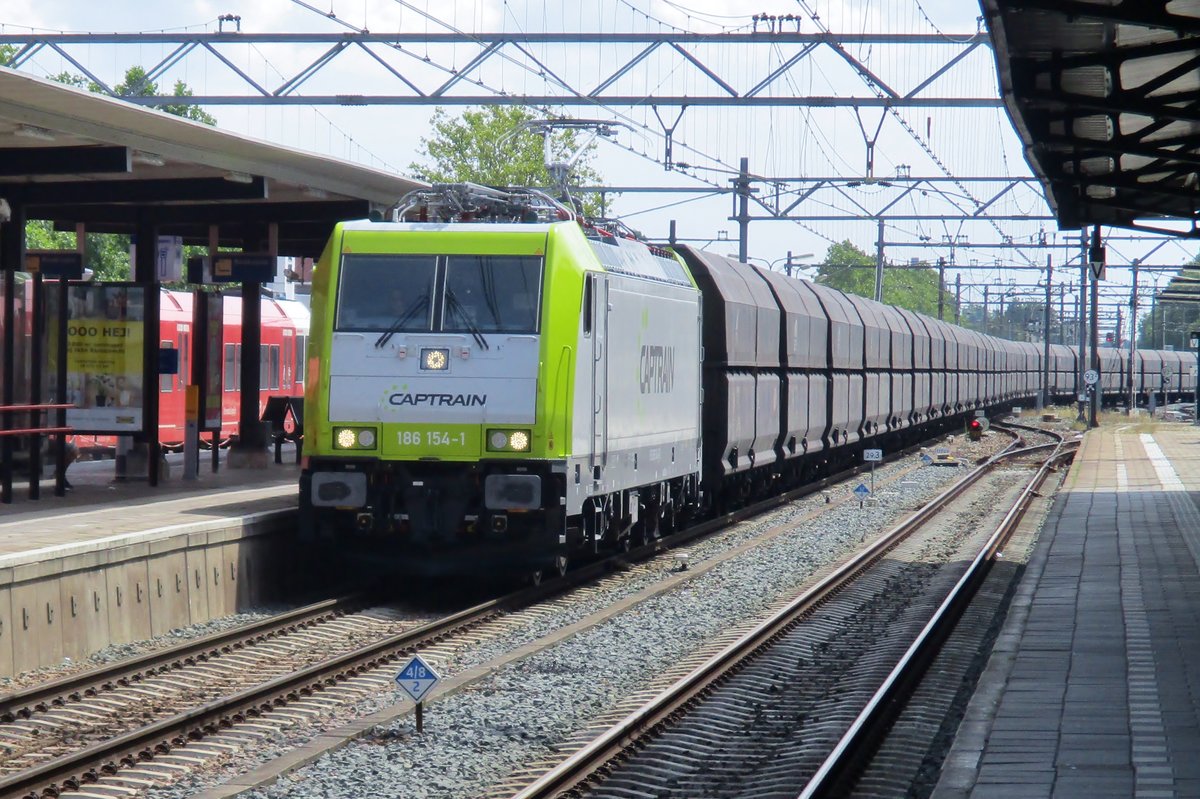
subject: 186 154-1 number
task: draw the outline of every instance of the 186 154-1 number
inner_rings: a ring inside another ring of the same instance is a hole
[[[453,433],[445,431],[417,431],[405,430],[398,433],[399,443],[403,446],[425,446],[436,447],[465,446],[467,442],[466,432]]]

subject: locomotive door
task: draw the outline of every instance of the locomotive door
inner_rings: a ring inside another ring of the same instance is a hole
[[[591,298],[592,302],[591,315],[593,322],[592,351],[592,386],[593,396],[591,464],[594,478],[600,480],[602,468],[606,465],[607,445],[607,364],[608,290],[607,275],[600,273],[591,273],[587,276],[592,282]]]

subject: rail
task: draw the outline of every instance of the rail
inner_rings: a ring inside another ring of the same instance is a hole
[[[564,576],[470,608],[453,615],[370,644],[362,648],[180,714],[116,736],[105,743],[59,757],[0,780],[0,796],[36,796],[80,788],[121,767],[159,752],[169,752],[177,742],[201,736],[240,715],[253,715],[286,702],[288,697],[324,688],[361,671],[395,659],[427,643],[482,622],[502,612],[519,609],[604,576],[620,563],[651,558],[656,554],[805,495],[815,493],[831,483],[862,471],[861,464],[775,498],[713,518],[629,551],[572,570]],[[109,682],[128,680],[169,672],[177,660],[203,657],[202,650],[239,645],[235,640],[274,634],[266,628],[229,634],[225,641],[222,634],[107,669],[66,678],[54,684],[0,698],[0,712],[6,717],[19,718]],[[304,624],[311,611],[337,612],[337,608],[315,606],[295,611],[292,618],[264,621],[263,628]],[[887,462],[916,451],[915,446],[886,457]]]
[[[41,455],[40,436],[45,435],[57,435],[55,495],[64,496],[66,488],[66,435],[73,433],[73,428],[65,424],[65,411],[76,407],[70,403],[27,403],[25,404],[0,405],[0,417],[5,422],[0,427],[0,503],[9,504],[13,501],[13,491],[14,453],[11,439],[20,436],[31,436],[28,449],[29,457],[29,497],[33,500],[40,499]],[[58,424],[16,428],[11,426],[13,414],[27,413],[32,415],[50,411],[59,411]]]
[[[1008,448],[959,480],[871,545],[847,561],[813,587],[796,598],[778,613],[766,620],[588,744],[559,765],[516,794],[512,799],[548,799],[562,794],[587,780],[606,763],[619,756],[634,741],[643,737],[678,711],[686,707],[734,669],[842,588],[846,583],[882,557],[905,537],[917,529],[1004,459],[1028,452],[1018,446],[1023,442],[1016,438]]]
[[[320,601],[238,627],[218,632],[172,647],[147,653],[26,689],[0,696],[0,723],[10,723],[19,718],[28,718],[36,711],[63,704],[79,696],[100,692],[113,685],[132,684],[153,676],[165,674],[194,661],[208,659],[294,630],[319,624],[323,619],[337,617],[366,606],[369,600],[365,594]]]
[[[1073,456],[1076,450],[1061,440],[1055,443],[1034,446],[1011,453],[1017,455],[1053,450],[1027,484],[1004,518],[903,656],[804,788],[798,799],[847,795],[855,777],[866,765],[880,742],[970,603],[997,555],[1011,536],[1055,462]]]

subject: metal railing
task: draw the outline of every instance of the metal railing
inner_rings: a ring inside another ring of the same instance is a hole
[[[9,504],[13,501],[13,479],[15,470],[13,440],[20,436],[28,437],[27,445],[29,478],[29,497],[33,500],[40,499],[40,482],[42,466],[41,438],[45,435],[56,435],[56,477],[54,493],[58,496],[64,496],[66,488],[66,438],[74,429],[65,424],[65,410],[76,407],[69,403],[27,404],[0,405],[0,503]],[[38,424],[36,418],[40,413],[58,411],[56,424]],[[13,421],[16,414],[29,414],[29,423],[22,427],[15,427]]]

